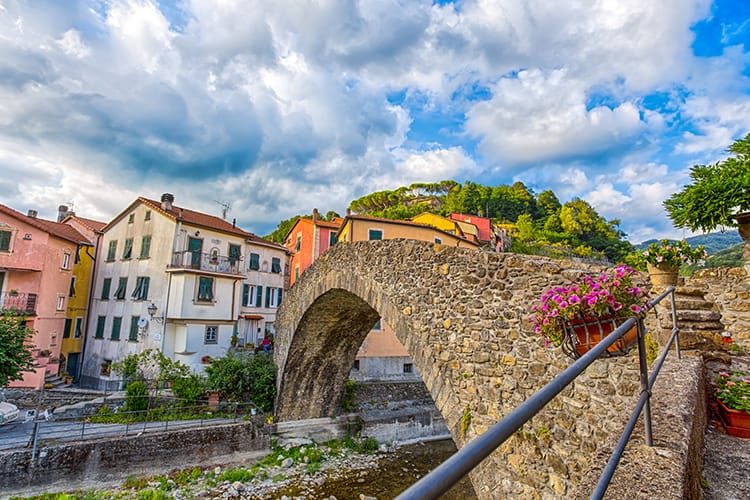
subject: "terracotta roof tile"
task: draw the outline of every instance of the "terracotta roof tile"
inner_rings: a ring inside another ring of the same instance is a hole
[[[76,243],[89,243],[88,239],[74,228],[72,226],[35,217],[30,217],[0,203],[0,212],[4,213],[32,226],[37,228],[59,238],[67,240]]]

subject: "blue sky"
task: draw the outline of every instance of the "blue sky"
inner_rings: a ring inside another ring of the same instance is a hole
[[[731,142],[750,133],[750,1],[652,0],[559,2],[511,0],[444,2],[390,1],[328,1],[96,0],[0,0],[0,202],[23,212],[36,208],[42,217],[54,218],[58,204],[72,204],[78,215],[107,221],[139,195],[157,198],[164,192],[174,193],[177,204],[219,215],[222,201],[231,203],[230,215],[241,227],[265,235],[281,220],[315,208],[343,212],[351,200],[377,190],[445,179],[495,185],[521,181],[536,192],[553,189],[563,201],[582,196],[608,219],[617,219],[634,244],[650,238],[688,236],[672,227],[660,204],[688,181],[689,166],[721,160]]]

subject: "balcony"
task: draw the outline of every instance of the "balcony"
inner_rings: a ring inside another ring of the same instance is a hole
[[[215,253],[206,253],[186,251],[173,252],[172,260],[168,268],[175,270],[178,269],[185,269],[236,275],[241,275],[243,271],[243,267],[240,259],[221,256]]]
[[[36,315],[37,294],[31,293],[7,292],[2,292],[0,295],[0,311],[16,311],[28,315]]]

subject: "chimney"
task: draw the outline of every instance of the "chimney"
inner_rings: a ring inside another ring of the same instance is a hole
[[[350,208],[347,208],[345,214],[347,215],[345,216],[349,216],[351,215],[351,211]]]
[[[57,222],[62,222],[63,219],[67,216],[68,212],[68,207],[65,205],[59,205],[58,208],[58,213]]]
[[[232,223],[232,227],[235,228],[236,226],[236,218],[233,218]]]
[[[27,216],[30,218],[36,218],[38,214],[38,212],[37,210],[29,209],[27,213]]]
[[[169,193],[164,193],[161,197],[161,206],[162,210],[169,212],[173,211],[172,210],[172,204],[174,201],[174,195],[173,195]]]
[[[312,220],[314,224],[317,223],[318,219],[318,212],[317,208],[314,208],[313,211],[312,216]]]

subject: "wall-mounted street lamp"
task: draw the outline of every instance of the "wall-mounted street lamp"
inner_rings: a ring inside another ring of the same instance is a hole
[[[147,308],[147,311],[152,320],[154,320],[158,322],[162,322],[164,318],[156,316],[156,315],[158,308],[152,301]]]

